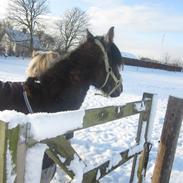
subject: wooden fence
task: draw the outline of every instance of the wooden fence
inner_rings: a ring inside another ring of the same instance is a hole
[[[111,106],[102,108],[92,109],[85,110],[85,115],[84,115],[82,128],[69,130],[67,133],[61,135],[50,139],[46,139],[39,141],[36,140],[30,136],[31,127],[30,123],[23,125],[18,125],[12,129],[8,128],[9,124],[4,122],[0,121],[0,183],[7,183],[7,156],[9,150],[11,157],[13,163],[11,173],[15,175],[14,183],[22,183],[26,182],[25,175],[26,171],[26,154],[29,148],[33,147],[37,144],[45,144],[49,147],[46,151],[49,157],[53,159],[56,164],[72,179],[74,178],[75,174],[69,167],[73,160],[77,157],[81,163],[85,166],[84,171],[82,182],[85,183],[96,183],[100,181],[100,179],[106,175],[132,158],[134,159],[133,162],[131,174],[130,183],[135,182],[143,182],[145,175],[148,159],[150,143],[150,139],[152,131],[154,107],[152,109],[152,105],[154,106],[156,102],[156,97],[152,94],[144,93],[142,100],[134,102],[128,103],[123,106]],[[136,140],[136,145],[126,150],[119,153],[118,158],[118,162],[112,162],[112,158],[96,167],[90,170],[87,170],[87,165],[81,158],[71,145],[69,140],[74,136],[74,131],[94,126],[103,124],[112,121],[129,116],[139,114],[139,119]],[[36,181],[39,183],[40,179]]]
[[[125,65],[135,66],[140,67],[148,68],[159,69],[168,71],[181,72],[183,71],[183,67],[178,66],[174,65],[170,65],[159,63],[155,61],[143,60],[135,59],[123,57],[123,61]]]
[[[179,135],[183,119],[183,99],[171,96],[170,95],[169,99],[163,127],[160,141],[158,153],[152,178],[152,183],[169,183],[172,168],[176,150]]]

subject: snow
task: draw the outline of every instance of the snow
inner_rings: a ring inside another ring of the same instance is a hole
[[[151,138],[153,130],[153,127],[155,119],[157,106],[158,99],[158,95],[154,94],[152,102],[150,116],[148,129],[147,140],[149,142],[151,142]]]
[[[145,106],[144,101],[143,101],[139,103],[135,103],[135,109],[139,112],[141,112],[145,110]]]
[[[118,164],[122,159],[121,155],[120,154],[116,154],[118,155],[114,155],[111,159],[110,157],[110,162],[108,168],[109,170],[113,167],[117,165],[118,165]]]
[[[139,140],[139,144],[129,148],[128,156],[131,156],[137,153],[139,153],[142,149],[143,151],[143,145],[145,141],[145,137],[144,139],[145,133],[147,122],[145,121],[142,122],[141,135]]]
[[[99,169],[96,176],[96,180],[98,180],[100,178],[101,174],[100,169]]]
[[[9,146],[8,144],[6,156],[6,160],[7,172],[6,173],[7,183],[14,183],[16,176],[14,169],[15,168],[13,163],[11,153],[9,147]]]
[[[31,129],[30,133],[31,133],[32,138],[36,139],[34,140],[40,141],[47,138],[51,138],[56,136],[61,135],[69,131],[74,129],[81,128],[83,123],[83,118],[85,114],[84,110],[74,111],[60,112],[52,114],[50,113],[42,113],[30,114],[26,115],[22,113],[14,111],[10,111],[6,110],[7,111],[1,111],[0,114],[0,118],[2,121],[9,122],[9,129],[13,128],[20,124],[30,123]]]
[[[145,132],[147,124],[147,121],[142,121],[141,135],[139,141],[139,146],[138,144],[139,148],[138,150],[138,148],[134,148],[133,153],[135,153],[139,151],[141,149],[142,150],[143,149],[143,145],[145,142]],[[140,156],[137,157],[137,162],[135,166],[134,177],[133,182],[138,182],[138,177],[137,179],[138,175],[138,171],[137,173],[138,167],[138,163],[140,159]],[[145,172],[142,172],[142,175],[145,175],[143,173]],[[144,182],[143,180],[142,182]]]
[[[83,162],[82,161],[81,162],[79,158],[75,153],[74,158],[71,162],[69,168],[69,170],[72,170],[74,172],[75,176],[73,180],[72,179],[71,183],[80,183],[82,182],[84,170],[85,166]]]
[[[83,123],[83,119],[85,112],[82,110],[78,111],[61,112],[52,114],[47,113],[40,113],[36,114],[28,115],[29,120],[27,121],[31,122],[31,127],[33,130],[34,138],[39,141],[44,139],[54,137],[65,133],[69,131],[77,128],[81,128]],[[51,124],[50,122],[51,120]]]
[[[183,98],[183,73],[166,71],[135,67],[125,66],[122,75],[123,79],[124,91],[118,98],[107,98],[94,94],[99,92],[91,86],[89,90],[80,110],[91,108],[101,107],[111,105],[122,105],[126,103],[141,100],[143,92],[156,93],[157,95],[157,109],[153,111],[154,125],[152,129],[152,137],[151,141],[153,145],[150,155],[147,170],[145,183],[150,183],[158,148],[159,141],[164,120],[168,98],[170,95]],[[118,120],[102,125],[75,132],[74,137],[71,142],[76,151],[88,166],[87,168],[90,169],[109,159],[124,150],[135,145],[135,140],[137,129],[139,114]],[[30,59],[24,59],[12,57],[0,57],[0,80],[22,81],[25,80],[25,71]],[[181,128],[177,149],[170,181],[170,183],[178,183],[182,182],[183,176],[183,128]],[[131,169],[132,161],[129,161],[122,166],[116,169],[100,181],[103,183],[114,183],[129,182],[129,178]],[[36,116],[28,115],[26,118],[23,114],[13,111],[0,112],[0,119],[4,119],[6,121],[13,121],[12,126],[19,122],[21,123],[30,122],[36,118]],[[36,124],[41,127],[38,131],[32,130],[37,139],[42,139],[46,134],[46,130],[43,136],[39,136],[45,129],[43,122],[47,127],[47,117],[50,118],[49,113],[45,118],[40,114],[36,114],[38,118]],[[58,169],[58,171],[52,183],[57,183],[61,182],[60,180],[63,176]],[[58,119],[60,114],[55,113],[53,119],[58,121],[52,123],[59,123]],[[55,124],[50,127],[50,131],[58,130],[54,128]],[[61,126],[66,126],[65,122],[60,121]],[[78,174],[82,173],[82,168],[81,168]],[[76,126],[80,126],[80,124],[75,123]],[[35,129],[34,125],[31,124],[32,128]],[[76,163],[74,167],[80,166]],[[81,111],[80,118],[83,114]],[[98,176],[101,174],[98,171]]]
[[[36,145],[32,147],[27,150],[26,162],[25,173],[25,182],[28,183],[34,183],[39,182],[41,177],[42,163],[43,156],[46,149],[48,148],[47,145],[41,144],[36,144]]]

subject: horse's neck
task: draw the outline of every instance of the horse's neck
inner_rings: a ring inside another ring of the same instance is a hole
[[[78,84],[78,86],[73,86],[75,85],[70,86],[70,88],[64,90],[63,95],[60,95],[60,101],[58,101],[58,103],[60,102],[62,110],[75,110],[79,109],[84,100],[86,95],[89,88],[89,85],[87,85],[83,86]]]
[[[91,75],[92,68],[87,66],[87,62],[82,65],[78,65],[78,64],[82,64],[76,59],[87,59],[82,54],[74,55],[71,54],[70,57],[65,60],[61,61],[58,63],[52,68],[41,78],[41,82],[43,86],[43,91],[45,98],[51,98],[51,102],[46,99],[45,103],[49,102],[50,104],[52,103],[60,110],[72,110],[79,109],[83,101],[92,82],[91,81],[92,76]],[[84,60],[85,62],[88,60]],[[56,110],[52,109],[53,111]],[[89,69],[89,71],[86,70]]]
[[[95,54],[87,53],[86,54],[86,50],[76,50],[75,52],[71,53],[68,57],[61,61],[57,63],[47,72],[41,77],[42,82],[46,83],[47,85],[48,81],[53,84],[58,83],[58,85],[62,86],[62,90],[64,86],[71,86],[76,84],[79,83],[82,85],[91,85],[93,79],[94,71],[96,71],[96,65],[98,65],[94,62],[98,59],[94,58],[97,56]]]

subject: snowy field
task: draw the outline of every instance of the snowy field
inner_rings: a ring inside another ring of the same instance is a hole
[[[150,154],[150,158],[147,173],[146,182],[150,183],[158,146],[158,142],[160,138],[162,128],[168,99],[168,95],[172,95],[178,97],[183,98],[183,73],[162,71],[160,70],[148,69],[126,66],[125,65],[124,71],[121,72],[123,80],[124,91],[118,98],[106,98],[94,94],[98,91],[91,87],[82,105],[81,109],[100,107],[110,105],[119,105],[142,99],[143,92],[158,93],[158,103],[152,138],[153,147]],[[135,138],[137,127],[138,116],[133,116],[107,124],[84,130],[77,132],[72,140],[73,145],[87,164],[91,166],[96,165],[119,152],[128,148],[135,143]],[[25,80],[25,70],[30,60],[11,57],[8,58],[0,57],[0,80],[7,81],[7,80],[16,81],[21,81]],[[171,176],[171,183],[182,183],[183,177],[183,127],[180,133],[176,155]],[[103,178],[101,182],[106,183],[128,183],[131,167],[131,162],[128,162],[104,178]],[[52,182],[53,183],[60,183],[58,174]]]

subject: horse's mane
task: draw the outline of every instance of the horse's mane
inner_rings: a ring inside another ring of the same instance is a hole
[[[97,62],[96,63],[98,57],[103,56],[101,51],[99,47],[95,44],[89,41],[86,41],[78,46],[78,47],[63,58],[62,58],[44,73],[40,76],[40,80],[44,82],[52,82],[56,80],[59,81],[60,79],[63,80],[67,80],[71,79],[75,80],[79,79],[84,81],[90,79],[93,75],[93,74],[96,64],[102,64]]]
[[[71,110],[78,109],[85,97],[90,85],[92,85],[97,79],[98,74],[96,68],[99,68],[100,64],[102,69],[104,69],[104,65],[103,61],[99,62],[99,58],[103,59],[103,53],[97,45],[89,41],[87,41],[80,45],[68,55],[61,59],[51,67],[47,70],[38,78],[28,78],[25,84],[29,89],[32,96],[36,96],[36,100],[34,102],[32,99],[32,103],[37,103],[38,99],[44,109],[44,111],[49,111],[66,110]],[[52,103],[52,108],[49,107],[48,103]]]
[[[32,54],[33,59],[30,62],[27,69],[26,68],[26,73],[27,77],[40,77],[40,75],[42,75],[45,71],[51,67],[57,62],[60,60],[60,56],[59,53],[53,51],[41,52],[43,51],[39,51],[37,52],[33,52],[33,56]]]

